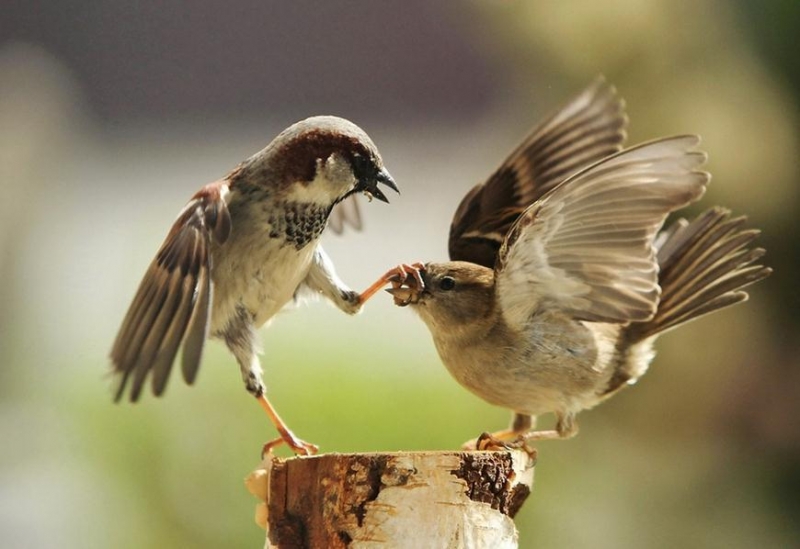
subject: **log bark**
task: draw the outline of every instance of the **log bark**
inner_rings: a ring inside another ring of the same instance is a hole
[[[532,490],[533,464],[526,453],[519,451],[493,451],[489,452],[422,452],[343,454],[326,454],[312,457],[270,458],[247,479],[248,488],[265,502],[257,511],[257,520],[267,527],[267,547],[284,548],[312,547],[337,548],[435,547],[458,548],[517,548],[518,535],[512,519]]]

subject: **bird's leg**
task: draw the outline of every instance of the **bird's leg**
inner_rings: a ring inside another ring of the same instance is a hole
[[[542,440],[565,439],[574,437],[578,432],[578,425],[575,419],[575,415],[570,413],[556,413],[557,422],[555,428],[551,430],[531,430],[523,435],[524,441]]]
[[[338,278],[332,262],[322,248],[318,247],[316,251],[310,268],[304,282],[307,287],[321,294],[330,300],[339,308],[349,314],[358,313],[368,299],[390,282],[399,286],[411,276],[420,290],[424,288],[424,283],[419,271],[424,268],[422,263],[415,263],[411,265],[403,264],[388,271],[378,280],[360,294],[350,289]]]
[[[528,442],[540,440],[569,439],[578,433],[578,427],[574,414],[566,414],[556,413],[557,421],[555,428],[550,430],[535,430],[535,417],[525,414],[514,413],[512,425],[507,429],[491,433],[484,433],[477,438],[466,442],[462,447],[465,450],[498,450],[518,448],[525,450],[534,459],[536,455],[536,450],[528,445]]]
[[[288,427],[278,414],[263,392],[256,396],[259,403],[265,411],[280,434],[280,438],[267,442],[262,449],[262,457],[270,452],[275,447],[285,442],[295,454],[308,455],[313,455],[317,453],[319,449],[316,445],[306,442],[298,438]]]
[[[424,269],[424,265],[419,262],[411,264],[401,264],[396,267],[389,270],[359,295],[359,299],[362,304],[370,298],[387,284],[391,282],[393,284],[401,285],[411,276],[415,283],[418,290],[424,289],[424,283],[420,271]]]
[[[466,450],[499,450],[516,448],[520,448],[524,450],[533,458],[536,454],[536,450],[527,446],[525,436],[533,427],[535,423],[535,417],[527,414],[514,413],[511,425],[507,429],[490,433],[484,432],[478,438],[468,441],[461,447]]]
[[[328,299],[341,310],[348,314],[355,314],[359,312],[363,304],[358,293],[350,289],[337,275],[332,262],[321,246],[318,246],[314,254],[312,262],[307,275],[303,282],[307,287]]]
[[[239,306],[236,311],[236,315],[229,321],[226,331],[220,334],[238,362],[246,390],[254,396],[265,411],[273,424],[280,434],[280,438],[269,442],[263,446],[262,456],[269,452],[272,448],[282,443],[286,443],[295,454],[310,455],[317,453],[318,447],[302,440],[295,436],[278,414],[273,406],[266,397],[261,368],[257,353],[258,345],[256,332],[251,320],[251,316],[244,307]]]

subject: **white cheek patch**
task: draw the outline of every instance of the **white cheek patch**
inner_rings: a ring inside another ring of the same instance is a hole
[[[339,155],[334,153],[325,162],[318,160],[314,179],[309,183],[301,182],[295,183],[290,189],[291,201],[328,206],[334,203],[353,189],[356,184],[356,180],[349,162]]]
[[[315,180],[320,179],[319,183],[327,183],[326,187],[331,190],[332,195],[335,199],[339,199],[353,189],[357,183],[351,163],[338,154],[332,154],[325,162],[322,166],[318,165],[317,174]]]

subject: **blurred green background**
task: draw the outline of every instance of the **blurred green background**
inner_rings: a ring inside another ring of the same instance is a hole
[[[344,280],[360,289],[397,261],[445,259],[449,219],[465,190],[488,175],[534,123],[603,72],[628,101],[630,143],[674,133],[701,133],[714,180],[700,208],[718,203],[748,214],[777,273],[752,291],[751,301],[662,337],[652,370],[632,389],[580,417],[581,434],[571,441],[542,443],[534,492],[518,516],[522,547],[788,547],[800,534],[800,299],[798,295],[800,58],[797,54],[798,1],[620,0],[423,2],[284,3],[251,1],[174,3],[10,1],[0,22],[0,525],[3,547],[260,547],[265,533],[253,524],[254,501],[241,480],[259,461],[260,446],[275,434],[257,404],[243,392],[236,364],[219,343],[210,345],[195,389],[174,378],[166,398],[113,406],[108,382],[108,349],[140,278],[179,209],[200,185],[217,178],[297,119],[320,113],[349,117],[372,135],[403,192],[390,204],[364,204],[365,232],[324,240]],[[484,403],[457,385],[441,366],[424,325],[380,295],[355,319],[318,302],[281,315],[263,334],[265,372],[272,400],[297,433],[328,451],[452,449],[480,432],[505,427],[509,413]]]

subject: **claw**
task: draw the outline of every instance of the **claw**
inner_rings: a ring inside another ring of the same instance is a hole
[[[410,271],[411,276],[413,277],[417,286],[417,291],[421,291],[425,289],[425,285],[421,273],[424,269],[424,265],[418,262],[410,265],[403,264],[402,268],[406,269],[407,274]]]
[[[385,290],[393,295],[395,305],[404,306],[417,302],[420,294],[425,288],[425,284],[421,273],[425,268],[422,263],[417,262],[413,264],[401,264],[392,271],[388,273],[392,288]]]
[[[308,443],[296,437],[290,431],[286,433],[288,438],[279,437],[264,444],[261,454],[262,460],[271,453],[273,449],[283,444],[287,444],[292,451],[297,455],[309,456],[317,454],[319,450],[318,446],[311,443]]]
[[[273,449],[283,444],[284,440],[279,437],[268,442],[263,445],[261,453],[261,459],[264,460],[268,455],[272,453]]]
[[[424,269],[424,265],[419,262],[410,265],[406,264],[401,264],[385,273],[374,283],[359,295],[359,301],[363,304],[388,283],[392,284],[393,288],[399,288],[407,279],[410,274],[415,281],[419,290],[424,289],[424,283],[420,271]]]
[[[262,458],[278,446],[285,443],[295,454],[307,456],[316,454],[319,450],[318,446],[304,441],[298,438],[288,427],[283,421],[265,395],[263,393],[257,396],[257,399],[280,434],[280,438],[275,439],[266,443],[262,449]]]
[[[478,438],[475,443],[475,449],[479,451],[499,451],[511,449],[510,444],[499,439],[487,432],[483,432]]]
[[[393,287],[385,290],[393,296],[395,305],[402,307],[406,306],[412,303],[414,296],[414,292],[411,288],[405,287],[399,284],[395,285],[393,283]]]
[[[412,264],[401,264],[387,272],[384,276],[390,282],[400,284],[405,283],[407,280],[409,275],[413,278],[419,288],[420,289],[424,289],[424,282],[420,272],[425,270],[424,264],[417,262]]]
[[[533,464],[536,463],[538,456],[538,450],[528,445],[528,441],[523,433],[515,433],[511,431],[501,431],[496,433],[483,432],[478,438],[468,441],[462,445],[462,449],[468,451],[496,451],[521,450],[526,453]]]

